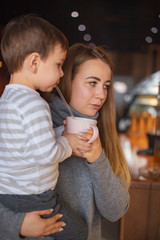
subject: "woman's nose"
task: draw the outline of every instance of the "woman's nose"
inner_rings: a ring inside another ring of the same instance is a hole
[[[103,87],[99,87],[96,92],[96,97],[103,100],[107,97],[107,92],[105,88]]]

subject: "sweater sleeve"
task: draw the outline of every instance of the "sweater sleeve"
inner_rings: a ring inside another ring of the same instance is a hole
[[[15,213],[11,211],[4,207],[2,206],[4,205],[0,204],[0,217],[1,215],[0,222],[0,229],[1,237],[3,238],[0,238],[0,239],[4,240],[2,239],[21,239],[19,234],[19,230],[25,215],[25,213]]]
[[[97,161],[91,164],[87,164],[90,170],[92,180],[95,199],[96,205],[101,215],[112,222],[116,221],[122,217],[125,213],[127,210],[129,205],[130,199],[126,184],[124,183],[122,179],[118,178],[113,172],[109,162],[105,155],[103,151],[101,155]]]

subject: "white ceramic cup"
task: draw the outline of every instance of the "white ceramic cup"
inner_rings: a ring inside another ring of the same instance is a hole
[[[91,129],[92,127],[93,131],[93,135],[92,138],[87,142],[91,143],[97,139],[99,133],[98,129],[96,125],[97,125],[97,121],[93,119],[84,118],[78,117],[67,117],[66,120],[66,129],[68,133],[79,133],[85,131],[83,130]]]

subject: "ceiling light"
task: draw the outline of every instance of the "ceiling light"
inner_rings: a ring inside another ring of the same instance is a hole
[[[154,34],[158,33],[158,29],[156,27],[152,27],[151,30],[151,32],[156,33]]]
[[[79,16],[79,13],[77,11],[73,11],[71,14],[71,16],[75,18]]]
[[[146,42],[148,43],[152,43],[152,38],[149,36],[148,35],[145,39]]]
[[[90,41],[91,39],[91,35],[89,34],[85,34],[83,38],[85,41]]]
[[[86,30],[86,26],[82,24],[81,23],[78,27],[78,30],[81,31],[85,31]]]

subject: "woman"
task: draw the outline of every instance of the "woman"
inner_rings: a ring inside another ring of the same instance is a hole
[[[117,134],[116,126],[115,107],[113,92],[113,82],[112,78],[113,70],[113,65],[112,61],[110,57],[102,48],[94,47],[90,47],[83,44],[74,44],[70,49],[64,64],[63,71],[64,69],[64,75],[60,82],[59,86],[65,98],[71,107],[76,110],[85,117],[92,117],[98,119],[98,126],[100,133],[100,137],[103,149],[104,149],[106,157],[109,159],[110,163],[115,174],[124,180],[129,188],[130,182],[130,176],[127,164],[125,159],[123,153]],[[91,90],[92,91],[91,95],[93,99],[90,100],[90,93],[85,86],[82,90],[82,85],[79,80],[81,77],[85,77],[82,82],[86,87],[87,84],[92,86],[95,90],[100,88],[98,83],[102,81],[96,75],[101,73],[106,67],[106,78],[103,84],[105,89],[102,93],[100,92],[103,96],[95,96],[96,92]],[[59,110],[54,110],[56,103],[53,96],[52,103],[50,105],[52,114],[55,121],[59,114]],[[87,72],[88,76],[83,76],[84,70],[90,68],[90,73]],[[69,115],[67,112],[66,116],[63,112],[64,118]],[[59,125],[56,121],[53,126]],[[85,101],[94,101],[90,103]],[[83,104],[82,109],[79,108]],[[63,123],[61,121],[61,126]],[[96,101],[96,104],[93,102]],[[78,81],[79,85],[77,83]]]
[[[107,53],[102,49],[97,47],[90,47],[83,44],[76,44],[70,47],[63,69],[64,71],[64,76],[59,85],[64,97],[72,108],[73,114],[78,117],[86,117],[98,120],[98,126],[100,134],[100,138],[104,151],[98,159],[88,161],[91,165],[82,159],[73,156],[68,159],[64,163],[60,165],[60,174],[57,188],[59,195],[65,199],[67,205],[77,211],[81,215],[88,225],[88,240],[94,239],[101,240],[101,231],[100,229],[101,215],[111,221],[117,221],[125,212],[129,203],[129,198],[127,189],[130,184],[130,176],[126,162],[117,135],[115,120],[115,110],[113,94],[113,88],[112,73],[113,69],[111,60]],[[61,99],[53,94],[50,106],[53,117],[54,126],[60,126],[69,114]]]
[[[115,111],[113,92],[113,87],[112,74],[113,68],[111,59],[103,49],[96,47],[90,47],[83,44],[74,44],[70,49],[64,64],[64,76],[59,85],[62,92],[67,101],[70,105],[75,116],[97,119],[101,142],[97,139],[98,144],[102,145],[103,150],[100,156],[100,151],[95,149],[95,157],[85,159],[74,156],[72,156],[64,162],[60,164],[60,173],[57,188],[58,194],[65,199],[66,204],[83,218],[88,227],[88,236],[87,240],[101,240],[101,216],[111,221],[116,221],[124,215],[128,208],[129,204],[129,197],[128,190],[130,183],[130,176],[127,165],[118,138],[116,130]],[[50,106],[53,117],[54,127],[60,126],[69,114],[62,100],[55,94],[53,94]],[[27,225],[25,216],[20,232],[22,235],[33,236],[35,227],[34,224],[26,234]],[[36,213],[30,213],[30,219],[34,218]]]

